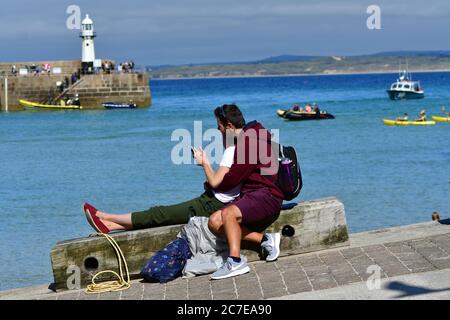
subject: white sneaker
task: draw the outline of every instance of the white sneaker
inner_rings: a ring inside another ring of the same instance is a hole
[[[281,237],[280,233],[266,233],[265,235],[267,239],[267,240],[261,243],[261,246],[264,252],[267,254],[266,259],[269,262],[274,261],[279,257],[280,253],[280,243]]]
[[[247,273],[251,270],[250,269],[247,264],[247,261],[245,257],[241,257],[241,261],[240,262],[236,262],[230,257],[228,257],[226,261],[223,263],[222,267],[215,272],[211,275],[211,279],[216,280],[223,279],[240,275]]]

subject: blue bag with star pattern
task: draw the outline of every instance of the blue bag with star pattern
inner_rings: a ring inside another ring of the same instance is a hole
[[[147,262],[141,270],[141,274],[146,281],[165,283],[175,279],[181,275],[186,262],[192,255],[187,241],[182,238],[178,238],[171,242],[164,248],[156,252]]]

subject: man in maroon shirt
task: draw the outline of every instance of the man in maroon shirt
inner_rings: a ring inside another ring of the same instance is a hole
[[[283,200],[283,193],[276,185],[278,166],[278,155],[276,151],[272,150],[271,135],[261,124],[256,121],[249,122],[242,128],[235,128],[230,121],[230,117],[239,117],[245,122],[238,107],[234,105],[225,105],[214,110],[219,130],[229,139],[235,139],[236,145],[233,165],[215,190],[228,190],[241,184],[241,193],[239,198],[211,215],[209,221],[209,227],[215,234],[225,234],[229,245],[230,255],[220,269],[211,275],[211,279],[222,279],[239,275],[249,272],[246,259],[240,255],[241,244],[242,240],[260,244],[263,250],[267,254],[266,261],[275,261],[279,255],[280,233],[261,233],[278,218]]]

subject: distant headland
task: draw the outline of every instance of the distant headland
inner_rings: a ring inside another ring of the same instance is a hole
[[[394,52],[383,52],[369,55],[349,56],[306,56],[282,55],[261,60],[245,62],[233,62],[198,64],[180,65],[147,66],[153,79],[211,78],[218,77],[242,77],[275,76],[318,75],[351,74],[390,73],[397,73],[401,63],[404,67],[407,62],[410,72],[443,72],[450,71],[450,51],[396,51]]]

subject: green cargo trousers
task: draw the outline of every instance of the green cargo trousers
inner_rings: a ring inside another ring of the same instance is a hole
[[[155,206],[148,209],[148,210],[136,212],[132,212],[131,217],[133,229],[142,229],[162,226],[182,224],[187,224],[191,216],[203,216],[208,217],[213,213],[223,208],[225,204],[216,199],[214,195],[210,192],[205,192],[200,196],[191,200],[179,204],[164,206]]]

